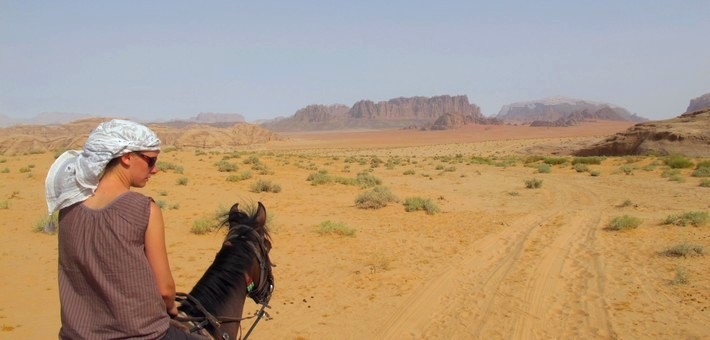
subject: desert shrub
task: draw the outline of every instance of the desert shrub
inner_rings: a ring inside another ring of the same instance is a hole
[[[593,170],[589,172],[591,176],[596,177],[600,176],[600,174],[601,174],[599,170]]]
[[[244,165],[245,164],[259,164],[261,163],[259,159],[256,155],[252,155],[243,160]]]
[[[567,163],[567,159],[562,157],[547,157],[543,159],[544,163],[552,165],[559,165]]]
[[[228,176],[226,179],[229,182],[237,182],[242,181],[248,179],[250,179],[252,176],[251,172],[247,170],[245,170],[238,174]]]
[[[231,163],[225,160],[220,160],[214,164],[219,172],[232,172],[237,171],[237,165],[233,163]]]
[[[440,210],[436,204],[429,199],[418,197],[409,197],[411,198],[406,198],[403,204],[407,212],[422,210],[426,211],[427,214],[432,215],[438,213]]]
[[[196,155],[194,156],[198,156],[207,155],[207,153],[203,150],[195,150],[194,154]]]
[[[477,156],[473,156],[468,160],[468,164],[481,164],[490,165],[494,163],[491,159],[483,157]]]
[[[633,173],[636,168],[635,166],[629,165],[622,165],[617,171],[617,173],[623,173],[626,175],[633,175]]]
[[[696,169],[704,168],[710,168],[710,160],[705,160],[703,161],[699,161],[696,165]]]
[[[165,208],[166,204],[167,203],[163,200],[159,200],[155,201],[156,205],[161,209]]]
[[[634,229],[638,227],[642,222],[642,220],[636,217],[628,215],[624,215],[622,216],[618,216],[612,219],[607,226],[607,230],[617,230]]]
[[[381,184],[382,183],[381,179],[380,179],[369,173],[363,172],[361,172],[356,175],[356,180],[358,184],[360,187],[365,188],[373,187]]]
[[[647,171],[652,171],[656,169],[657,166],[653,164],[649,164],[645,166],[641,169],[643,170],[649,172]]]
[[[1,170],[0,169],[0,173],[9,173],[10,171],[10,169],[6,167],[4,168]]]
[[[667,169],[662,172],[661,177],[666,178],[675,177],[673,176],[678,176],[681,174],[679,169]]]
[[[515,166],[518,160],[516,156],[510,156],[494,162],[493,165],[497,167],[508,167]]]
[[[0,164],[8,162],[7,161],[7,159],[3,159],[5,158],[1,159],[0,160]]]
[[[355,203],[356,207],[363,209],[378,209],[387,206],[387,204],[398,201],[398,199],[388,188],[381,186],[377,186],[372,189],[364,192],[363,192],[356,198]]]
[[[179,209],[180,205],[179,203],[175,203],[169,206],[168,207],[169,210],[175,210]]]
[[[351,237],[355,235],[356,230],[342,222],[336,222],[329,220],[320,223],[317,228],[316,232],[321,235],[325,235],[332,234],[343,236],[347,236]]]
[[[515,191],[512,191],[507,193],[509,196],[519,196],[519,192]]]
[[[692,161],[684,156],[680,155],[671,155],[673,156],[669,156],[664,159],[665,164],[674,169],[689,168],[693,166],[694,164]]]
[[[217,228],[218,224],[214,220],[206,218],[199,218],[201,219],[194,220],[192,226],[190,230],[191,233],[199,235],[205,234]]]
[[[710,179],[704,179],[700,182],[699,186],[704,187],[710,187]]]
[[[174,173],[181,174],[184,172],[184,168],[180,165],[176,164],[170,162],[158,161],[156,165],[157,169],[160,171],[165,171],[172,170]]]
[[[671,224],[679,226],[683,226],[692,225],[697,227],[705,225],[710,219],[708,212],[696,211],[692,211],[676,215],[669,215],[661,224],[667,225]]]
[[[700,245],[687,244],[687,242],[670,247],[660,253],[661,255],[671,257],[678,257],[699,256],[704,254],[704,247]]]
[[[622,208],[625,207],[634,206],[634,203],[629,199],[627,199],[617,206],[618,207]]]
[[[19,173],[27,173],[31,171],[31,168],[29,167],[22,167],[19,169]]]
[[[43,214],[35,223],[33,230],[35,232],[43,232],[48,234],[52,234],[55,232],[58,225],[58,218],[59,212],[55,212],[51,215]]]
[[[537,172],[540,173],[550,173],[551,171],[551,166],[548,164],[544,163],[542,164],[538,164],[537,167]]]
[[[327,171],[324,170],[320,170],[322,171],[312,173],[308,176],[306,180],[312,183],[311,184],[311,185],[315,185],[326,184],[332,182],[333,182],[333,177],[329,175],[328,175]]]
[[[442,170],[444,169],[444,165],[442,164],[438,164],[435,168],[435,170]]]
[[[526,164],[538,162],[544,160],[544,156],[534,155],[532,156],[528,156],[524,159],[524,163]]]
[[[534,179],[525,180],[525,184],[526,188],[531,189],[536,189],[541,187],[543,183],[543,180],[532,178]]]
[[[579,164],[591,164],[598,165],[602,162],[604,158],[602,157],[575,157],[572,161],[573,166],[574,165]]]
[[[693,171],[691,175],[694,177],[710,177],[710,165],[708,166],[698,167]]]
[[[250,188],[252,192],[258,193],[263,192],[268,192],[277,193],[281,192],[281,186],[273,183],[269,180],[258,179],[255,183],[252,184],[251,188]]]
[[[403,175],[413,175],[415,174],[415,170],[411,169],[409,169],[405,171],[404,170]]]
[[[456,167],[454,166],[444,167],[444,172],[454,172],[456,171]]]
[[[168,194],[169,193],[165,190],[162,190],[158,192],[159,196],[167,196]]]
[[[676,270],[676,274],[674,278],[670,283],[673,285],[685,284],[689,283],[689,279],[687,274],[683,267],[677,267]]]
[[[177,150],[177,147],[173,146],[168,146],[170,147],[164,147],[162,150],[163,153],[169,153],[173,152]]]
[[[7,200],[2,200],[4,201],[0,201],[0,210],[5,210],[9,209],[9,201]]]
[[[183,186],[187,185],[188,182],[188,178],[186,177],[181,177],[177,179],[176,182],[177,185],[181,185]]]
[[[589,170],[588,166],[584,163],[578,163],[574,165],[574,167],[575,171],[579,173],[584,172],[590,171]]]

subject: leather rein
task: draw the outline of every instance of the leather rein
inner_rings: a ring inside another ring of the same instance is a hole
[[[255,256],[260,266],[260,279],[256,287],[247,273],[244,273],[245,282],[247,287],[247,296],[253,299],[255,303],[261,305],[260,309],[250,316],[244,317],[215,316],[204,308],[204,307],[197,299],[186,293],[176,292],[176,301],[183,303],[189,303],[202,313],[204,316],[198,317],[178,315],[174,320],[192,325],[189,331],[192,333],[196,332],[201,334],[211,336],[204,328],[208,325],[219,331],[222,324],[227,323],[239,322],[257,317],[256,319],[246,334],[243,339],[246,340],[260,320],[265,317],[266,320],[271,320],[270,316],[264,309],[272,307],[268,305],[274,289],[274,280],[272,270],[273,265],[270,260],[268,250],[265,245],[264,238],[253,229],[246,226],[239,226],[236,232],[230,233],[225,239],[224,244],[233,240],[240,239],[245,241]],[[230,340],[228,333],[222,333],[222,340]],[[255,234],[254,238],[257,242],[249,239],[247,235],[251,233]],[[240,328],[238,328],[237,335],[238,336]]]

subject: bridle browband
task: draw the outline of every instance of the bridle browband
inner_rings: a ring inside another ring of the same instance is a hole
[[[230,230],[223,243],[223,245],[234,240],[241,240],[245,241],[254,254],[260,266],[260,276],[259,281],[255,288],[248,274],[244,273],[247,290],[247,296],[253,299],[255,303],[261,305],[261,308],[251,316],[240,317],[215,316],[208,312],[197,299],[185,293],[176,293],[176,301],[183,303],[188,303],[192,305],[204,315],[202,317],[180,316],[173,318],[178,321],[191,323],[193,326],[190,330],[191,333],[196,332],[202,332],[208,324],[218,331],[223,323],[227,323],[238,322],[256,317],[256,319],[246,334],[243,339],[246,340],[253,330],[258,322],[265,316],[267,320],[272,319],[264,309],[267,308],[274,289],[274,280],[272,270],[273,265],[270,260],[267,248],[263,237],[251,227],[244,225],[239,225]],[[230,338],[225,332],[221,337],[227,340]],[[250,238],[251,233],[254,237]]]

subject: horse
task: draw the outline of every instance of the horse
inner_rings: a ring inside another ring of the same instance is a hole
[[[180,303],[178,317],[173,319],[183,323],[191,333],[196,333],[216,339],[237,339],[241,329],[240,320],[257,317],[248,333],[243,337],[246,339],[259,321],[266,314],[264,310],[268,305],[274,286],[274,278],[271,269],[272,265],[269,255],[271,248],[271,240],[266,223],[266,210],[260,201],[255,213],[251,216],[239,210],[238,203],[233,205],[221,224],[228,226],[227,234],[213,262],[200,279],[188,294],[178,293],[177,299]],[[242,318],[243,308],[247,295],[263,307],[254,316]]]

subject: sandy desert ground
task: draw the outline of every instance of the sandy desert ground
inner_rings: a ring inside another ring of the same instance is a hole
[[[710,225],[685,227],[661,224],[669,215],[710,211],[710,188],[698,186],[702,178],[691,177],[692,169],[683,169],[674,180],[661,176],[667,168],[659,157],[617,157],[587,166],[599,176],[576,171],[569,162],[551,167],[551,173],[537,173],[541,161],[524,164],[530,153],[551,154],[628,127],[616,124],[596,123],[574,128],[481,127],[439,132],[403,131],[291,134],[289,140],[235,150],[165,150],[160,159],[184,167],[183,175],[169,170],[156,175],[142,192],[163,202],[170,261],[179,291],[188,291],[211,262],[224,233],[190,234],[192,223],[236,202],[263,202],[269,212],[273,238],[276,285],[270,312],[273,319],[259,324],[251,338],[260,339],[710,339],[710,257],[706,256],[671,257],[662,255],[663,250],[683,243],[710,248]],[[57,285],[57,236],[32,231],[44,213],[43,182],[55,153],[0,156],[0,326],[0,339],[55,339],[60,324]],[[334,176],[350,177],[367,170],[401,200],[380,209],[358,209],[354,201],[366,188],[335,183],[312,185],[307,176],[321,169]],[[250,170],[253,177],[233,183],[213,164],[240,150],[240,157],[227,159],[243,171]],[[402,203],[408,196],[430,199],[441,211],[431,215],[422,211],[406,212]],[[637,229],[614,231],[606,229],[612,218],[626,214],[643,220]],[[340,222],[356,230],[353,237],[315,232],[323,221]],[[279,193],[253,193],[249,187],[260,178],[282,186]],[[264,176],[243,161],[255,155],[268,170]],[[525,180],[543,180],[539,189],[526,189]],[[244,314],[257,309],[249,299]],[[188,178],[187,186],[175,184],[180,177]]]

